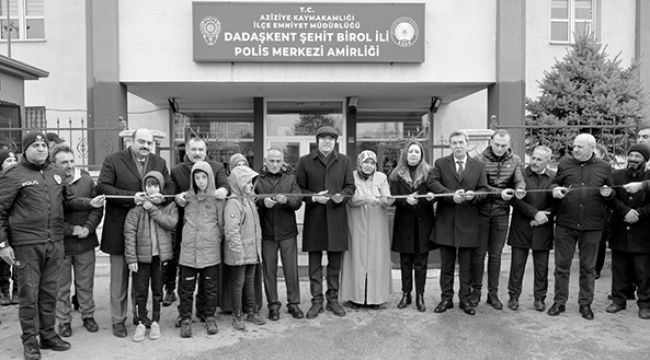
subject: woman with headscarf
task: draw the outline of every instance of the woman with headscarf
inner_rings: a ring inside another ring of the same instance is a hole
[[[431,168],[424,158],[424,150],[420,142],[413,140],[407,142],[400,155],[397,167],[389,175],[390,191],[393,196],[404,195],[408,197],[395,199],[396,212],[394,220],[392,246],[391,250],[400,253],[400,261],[403,295],[397,307],[402,309],[411,304],[412,299],[411,294],[413,283],[413,272],[415,272],[416,302],[417,309],[421,312],[426,311],[423,295],[424,291],[429,251],[435,248],[434,244],[428,241],[433,230],[434,218],[433,206],[434,194],[427,191],[427,181]],[[414,197],[417,195],[426,195],[426,197]]]
[[[349,249],[344,256],[342,270],[341,299],[348,300],[351,307],[366,306],[378,308],[387,301],[391,292],[390,242],[387,207],[391,206],[394,200],[390,198],[390,191],[386,175],[377,171],[377,158],[374,152],[367,150],[360,153],[357,159],[357,169],[353,172],[356,189],[355,193],[348,205],[349,243]]]

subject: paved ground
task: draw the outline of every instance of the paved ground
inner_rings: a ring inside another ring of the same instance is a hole
[[[348,316],[341,318],[325,313],[315,320],[293,320],[283,311],[281,320],[261,326],[249,324],[246,333],[232,330],[229,315],[218,316],[220,332],[209,337],[201,323],[194,323],[194,338],[181,340],[172,324],[176,315],[175,307],[163,308],[162,340],[133,343],[130,338],[119,339],[112,336],[109,318],[107,257],[99,258],[96,282],[96,318],[100,324],[100,332],[91,335],[84,329],[77,313],[73,322],[72,350],[60,353],[44,350],[43,359],[318,359],[573,359],[648,359],[650,355],[650,321],[638,319],[636,303],[629,301],[627,310],[615,315],[605,313],[611,277],[607,264],[602,278],[596,282],[595,321],[586,321],[579,316],[577,305],[577,262],[573,267],[570,299],[565,313],[555,318],[532,309],[532,272],[527,270],[520,310],[516,312],[506,309],[497,312],[482,302],[475,317],[467,316],[456,307],[443,314],[433,314],[434,305],[440,300],[437,271],[431,271],[427,283],[426,301],[429,309],[423,315],[412,307],[402,310],[395,309],[399,300],[400,279],[393,279],[394,294],[384,310],[348,310]],[[16,306],[0,308],[0,359],[22,359],[22,351]],[[308,308],[308,282],[302,280],[303,310]],[[510,261],[506,253],[501,281],[505,285]],[[506,288],[502,285],[501,300],[507,300]],[[129,335],[133,334],[134,326],[129,325]]]

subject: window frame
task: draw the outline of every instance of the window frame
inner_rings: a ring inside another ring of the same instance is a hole
[[[598,42],[600,41],[600,22],[599,20],[601,4],[601,0],[590,0],[592,12],[591,20],[580,19],[576,19],[575,13],[576,11],[576,0],[567,0],[568,10],[568,18],[553,18],[553,8],[552,4],[553,0],[549,0],[549,43],[552,44],[567,45],[574,44],[575,42],[574,34],[576,30],[576,24],[590,24],[591,28],[591,32],[595,35]],[[552,25],[555,23],[568,23],[568,40],[553,40]]]
[[[18,3],[17,15],[10,15],[10,21],[12,22],[17,21],[18,23],[16,27],[18,31],[18,37],[11,37],[11,42],[41,42],[46,40],[45,35],[45,0],[41,0],[43,8],[43,15],[27,15],[27,2],[31,0],[16,0],[17,5]],[[43,37],[39,38],[27,38],[28,29],[27,28],[27,22],[30,20],[38,20],[43,19]],[[6,22],[6,14],[2,11],[2,6],[0,6],[0,25],[2,22]],[[3,29],[0,28],[0,43],[4,43],[8,41],[8,39],[2,35]],[[2,0],[2,5],[11,0]],[[12,11],[13,8],[9,10]]]

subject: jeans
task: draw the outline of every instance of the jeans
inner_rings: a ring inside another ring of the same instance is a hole
[[[580,263],[579,296],[578,301],[580,305],[589,305],[593,302],[595,275],[595,263],[599,244],[601,237],[601,231],[582,231],[571,229],[560,225],[556,226],[555,243],[555,291],[554,302],[564,305],[568,298],[569,286],[570,269],[577,242],[579,249]]]
[[[322,278],[322,251],[315,251],[313,252],[309,252],[309,267],[310,289],[313,304],[322,304],[324,299],[323,295]],[[343,252],[332,252],[328,251],[327,254],[328,259],[326,279],[327,281],[327,291],[326,293],[327,299],[338,300],[340,280],[340,275]]]
[[[402,293],[409,293],[412,291],[413,283],[413,272],[415,272],[415,281],[416,293],[420,294],[424,293],[425,287],[427,267],[429,252],[413,254],[400,253],[400,264],[402,280]]]
[[[199,283],[203,282],[204,286],[202,290],[199,286],[199,294],[197,294],[197,299],[201,296],[205,301],[203,316],[208,317],[214,316],[216,312],[218,291],[219,277],[218,265],[215,265],[199,269],[180,265],[179,270],[180,274],[179,279],[179,297],[180,299],[179,312],[182,319],[191,319],[192,309],[197,280],[199,277]]]
[[[511,249],[511,263],[509,281],[508,285],[509,295],[518,299],[522,292],[522,284],[527,260],[530,250],[526,248],[513,247]],[[532,250],[532,254],[534,267],[534,298],[540,300],[545,300],[548,286],[548,272],[549,250]]]
[[[152,321],[156,322],[160,322],[160,315],[162,298],[163,282],[162,280],[165,267],[161,264],[159,256],[152,256],[152,263],[146,263],[138,262],[138,271],[133,274],[133,284],[137,313],[139,322],[145,323],[147,318],[147,305],[149,289],[149,285],[151,282],[152,304]]]
[[[254,277],[257,264],[248,264],[250,265],[232,266],[233,276],[231,287],[233,306],[233,313],[238,314],[242,314],[242,302],[243,292],[245,292],[246,305],[244,309],[247,313],[255,311],[255,302]]]
[[[297,243],[296,237],[291,238],[279,241],[265,240],[262,243],[262,250],[264,277],[264,285],[268,306],[274,306],[279,308],[280,304],[277,291],[277,275],[278,249],[280,252],[285,279],[287,294],[287,304],[300,304],[300,292],[297,261]]]
[[[485,217],[481,219],[480,230],[480,245],[476,249],[472,259],[471,282],[472,289],[480,295],[481,291],[485,265],[485,255],[488,254],[488,264],[487,268],[488,276],[488,293],[493,294],[498,294],[499,281],[501,266],[501,256],[506,240],[508,229],[509,213],[502,209],[493,209],[489,217]]]
[[[66,255],[62,264],[60,275],[60,281],[57,304],[56,317],[60,323],[70,323],[72,319],[70,293],[71,293],[72,273],[74,271],[74,281],[77,297],[79,304],[79,309],[82,318],[89,318],[94,316],[95,305],[93,297],[94,278],[96,257],[95,256],[95,250],[93,249],[80,254],[70,255]]]

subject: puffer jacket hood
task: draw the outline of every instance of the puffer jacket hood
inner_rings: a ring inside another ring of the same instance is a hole
[[[161,193],[165,186],[165,182],[162,173],[161,173],[157,171],[151,171],[147,173],[146,173],[144,177],[142,179],[142,188],[146,193],[146,188],[145,183],[146,185],[146,179],[152,177],[156,179],[158,182]]]
[[[202,171],[206,173],[208,178],[208,186],[206,190],[206,194],[212,194],[216,189],[214,178],[214,174],[210,165],[210,164],[204,161],[197,161],[193,166],[191,170],[190,177],[190,183],[191,183],[189,191],[194,194],[200,193],[199,192],[194,181],[194,175],[196,171]]]
[[[255,177],[257,177],[259,174],[250,168],[245,166],[237,166],[231,170],[231,175],[230,173],[229,180],[230,184],[232,193],[236,195],[243,195],[242,189],[246,183],[252,183]]]

